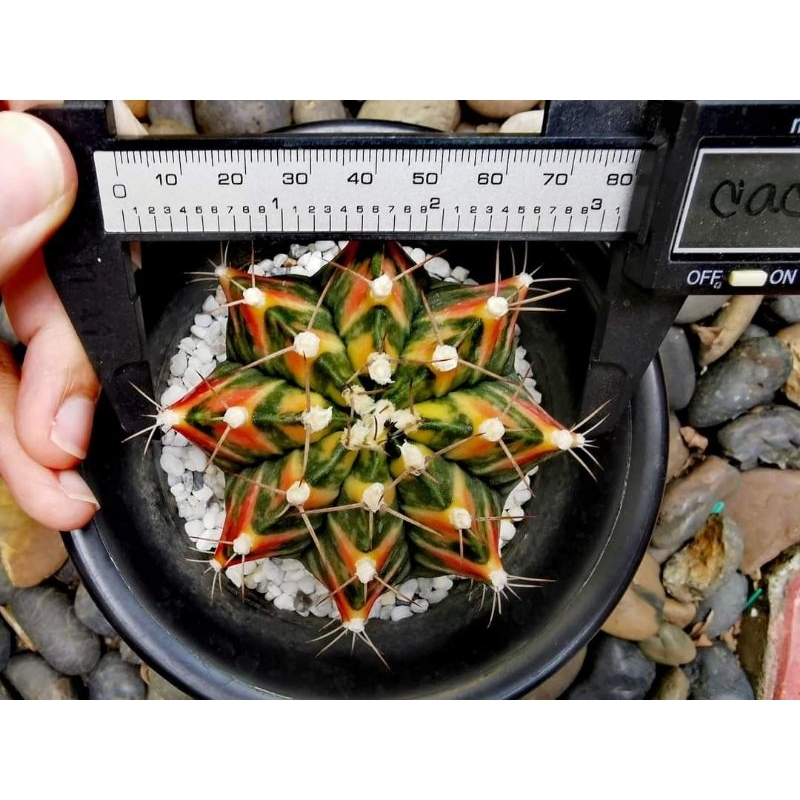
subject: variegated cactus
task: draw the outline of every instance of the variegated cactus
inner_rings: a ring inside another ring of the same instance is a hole
[[[412,575],[453,574],[486,585],[499,597],[514,583],[502,565],[499,532],[505,495],[548,455],[585,446],[584,436],[559,423],[537,405],[513,368],[519,314],[547,294],[530,295],[532,278],[524,273],[479,287],[448,283],[429,277],[398,244],[353,242],[314,278],[262,277],[221,266],[216,272],[228,303],[227,361],[179,401],[160,412],[158,420],[212,455],[212,460],[226,472],[226,522],[211,564],[218,570],[252,559],[291,556],[302,560],[330,591],[341,618],[342,628],[368,641],[364,628],[376,599]]]

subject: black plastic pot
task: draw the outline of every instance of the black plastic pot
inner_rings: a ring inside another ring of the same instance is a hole
[[[344,640],[318,658],[319,643],[309,642],[320,633],[322,621],[277,610],[258,596],[242,596],[227,582],[211,596],[212,573],[196,561],[158,461],[158,445],[143,456],[140,440],[125,445],[112,412],[101,403],[85,471],[103,507],[89,528],[67,535],[68,547],[90,591],[121,635],[149,664],[192,695],[213,698],[510,698],[519,696],[544,679],[591,638],[620,597],[640,561],[655,520],[666,467],[666,408],[660,368],[650,366],[629,408],[612,433],[600,437],[598,455],[603,467],[595,481],[567,454],[543,464],[534,481],[534,497],[526,519],[504,555],[510,573],[553,579],[540,588],[521,591],[488,626],[490,604],[463,582],[428,612],[397,623],[370,621],[369,633],[391,667],[387,670],[361,642],[352,651]],[[573,423],[589,345],[589,311],[580,291],[575,291],[565,314],[523,315],[522,333],[546,408],[563,421]],[[208,287],[189,287],[178,291],[149,334],[155,375],[162,371]],[[461,255],[454,245],[453,262],[475,268],[469,257],[492,268],[494,250],[473,244]],[[564,274],[570,267],[559,248],[542,244],[531,256],[552,265],[553,274]],[[151,270],[163,288],[165,271]],[[174,262],[175,250],[165,254],[164,264]],[[197,268],[185,261],[181,269]]]

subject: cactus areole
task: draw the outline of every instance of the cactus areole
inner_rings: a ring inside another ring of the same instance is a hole
[[[510,576],[503,566],[499,537],[505,497],[543,458],[585,445],[585,438],[556,421],[535,402],[513,368],[518,317],[538,296],[527,273],[481,285],[463,285],[431,278],[397,243],[352,242],[314,277],[260,277],[224,266],[215,271],[228,302],[227,361],[181,399],[160,412],[160,421],[206,451],[226,473],[225,522],[212,564],[216,571],[255,559],[290,557],[301,559],[330,592],[341,619],[340,635],[349,632],[372,645],[364,630],[377,599],[412,576],[453,575],[484,585],[492,594],[492,612],[507,592],[528,585],[534,576]]]

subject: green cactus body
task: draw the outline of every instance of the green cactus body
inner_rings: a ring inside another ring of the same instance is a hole
[[[412,575],[452,574],[483,583],[501,594],[509,582],[501,558],[499,533],[505,490],[545,457],[585,444],[582,436],[560,424],[535,403],[512,369],[518,313],[532,281],[524,274],[484,286],[464,286],[435,280],[420,271],[398,244],[350,242],[333,264],[311,279],[260,278],[225,267],[216,270],[230,307],[227,335],[228,360],[187,396],[163,411],[160,418],[213,456],[227,473],[225,526],[213,560],[218,568],[263,557],[292,556],[302,560],[329,590],[345,628],[360,636],[377,598]]]

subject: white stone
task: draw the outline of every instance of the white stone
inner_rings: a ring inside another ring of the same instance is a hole
[[[191,446],[184,448],[184,462],[187,468],[193,471],[200,471],[204,470],[208,462],[208,458],[205,453],[195,446],[191,445]]]
[[[428,610],[429,606],[429,601],[423,598],[415,598],[409,607],[413,613],[420,614],[418,613],[423,613]]]
[[[195,315],[194,319],[195,325],[201,327],[206,328],[210,326],[212,322],[212,317],[208,314],[202,313]]]
[[[196,345],[196,340],[190,337],[185,337],[179,341],[179,349],[189,354],[195,353]]]
[[[504,542],[509,541],[513,538],[516,532],[516,529],[512,521],[508,519],[504,519],[500,521],[499,536],[500,540]]]
[[[330,250],[336,247],[336,242],[329,240],[320,240],[312,244],[313,249],[317,251],[322,252]]]
[[[451,271],[451,276],[455,281],[459,283],[463,283],[469,276],[469,271],[461,266],[457,266]]]
[[[318,588],[318,583],[314,577],[309,574],[298,581],[298,590],[306,594],[310,595],[316,592]]]
[[[452,578],[445,576],[438,576],[432,579],[432,586],[434,590],[448,591],[452,588],[453,584]]]
[[[392,610],[390,614],[390,619],[393,621],[399,621],[413,616],[413,613],[408,605],[397,605]]]
[[[308,246],[301,244],[290,244],[290,254],[293,259],[298,259],[308,251]]]
[[[184,527],[187,534],[190,538],[196,539],[204,536],[206,532],[201,520],[192,520],[185,523]]]
[[[185,467],[180,459],[168,453],[162,453],[160,459],[160,467],[169,475],[180,475],[185,471]]]
[[[522,508],[518,505],[514,504],[509,507],[505,514],[509,518],[513,521],[518,522],[524,519],[524,513]]]
[[[202,376],[195,370],[188,368],[183,377],[183,382],[187,390],[194,389],[202,380]]]
[[[174,404],[184,396],[186,392],[184,388],[179,385],[174,385],[167,388],[162,395],[160,399],[161,405],[163,407],[168,407]]]
[[[418,578],[410,578],[405,581],[395,588],[402,597],[408,598],[412,598],[418,590]]]
[[[170,359],[170,371],[172,375],[179,377],[183,375],[187,367],[188,362],[187,355],[185,352],[180,351]]]
[[[288,594],[280,593],[274,600],[275,607],[281,610],[294,611],[295,603],[294,597]]]
[[[509,118],[500,126],[499,133],[523,133],[540,134],[542,130],[544,111],[541,109],[535,109],[514,114]]]
[[[215,311],[219,308],[219,304],[216,299],[213,295],[209,295],[204,301],[202,305],[202,310],[207,313]]]
[[[207,362],[213,360],[213,355],[210,346],[205,342],[199,342],[194,355],[202,362]]]
[[[448,262],[444,259],[440,257],[433,257],[424,265],[427,272],[433,276],[443,279],[450,276],[451,268]],[[424,260],[425,256],[423,256],[420,260]]]

